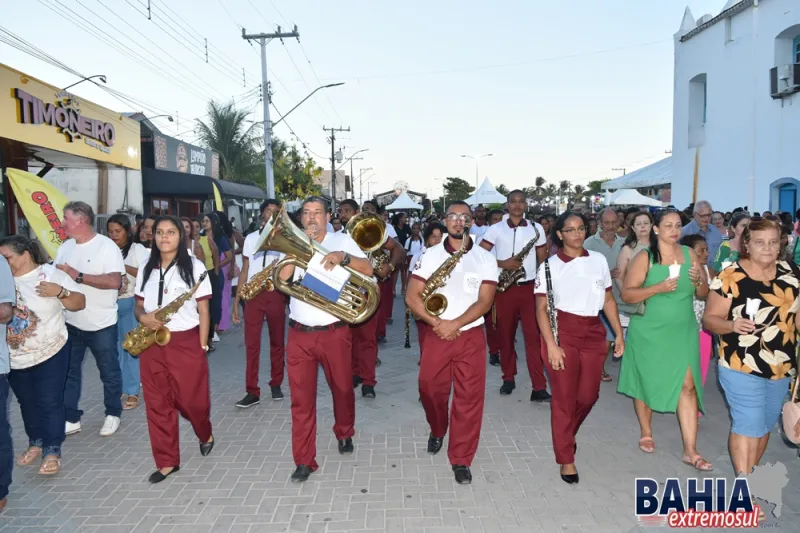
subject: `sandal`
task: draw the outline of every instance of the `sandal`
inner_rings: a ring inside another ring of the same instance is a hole
[[[138,395],[128,395],[124,404],[123,407],[124,410],[128,410],[137,408],[139,404],[139,399]]]
[[[612,377],[607,372],[603,371],[603,372],[601,375],[601,381],[604,382],[610,382],[612,381]]]
[[[652,437],[644,437],[639,440],[639,446],[640,450],[646,453],[655,453],[655,445],[654,441]]]
[[[40,467],[39,472],[40,475],[53,475],[57,474],[60,470],[61,464],[61,459],[54,455],[47,455],[44,459]]]
[[[32,464],[42,453],[42,448],[36,447],[31,446],[23,453],[18,457],[16,464],[19,466],[26,466]]]
[[[698,455],[692,460],[685,456],[681,459],[686,465],[692,466],[697,470],[706,472],[708,471],[712,471],[713,467],[711,463],[706,461],[702,456]]]

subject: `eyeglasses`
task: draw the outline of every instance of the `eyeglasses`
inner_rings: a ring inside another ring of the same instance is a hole
[[[712,213],[703,214],[697,213],[694,214],[699,217],[704,219],[706,218],[710,218],[712,215]]]
[[[568,228],[563,228],[559,231],[563,234],[571,234],[575,232],[575,231],[582,232],[586,232],[586,227],[582,225],[576,228],[572,227]]]
[[[459,221],[465,224],[471,222],[472,218],[470,215],[466,214],[449,213],[446,215],[446,219],[451,222]]]

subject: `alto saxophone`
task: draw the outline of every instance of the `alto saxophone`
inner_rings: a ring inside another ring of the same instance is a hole
[[[121,346],[131,355],[137,356],[155,343],[162,347],[168,344],[171,338],[171,332],[164,324],[155,331],[141,324],[127,333]],[[166,325],[172,317],[189,300],[190,300],[206,277],[207,273],[203,272],[198,281],[190,290],[184,293],[170,303],[159,309],[154,314],[156,319]]]
[[[377,273],[383,265],[385,265],[389,262],[389,258],[386,252],[382,249],[375,250],[367,254],[369,260],[373,267],[373,273],[376,278],[381,282],[387,280],[391,275],[391,270],[388,275],[384,277],[380,277]]]
[[[499,275],[496,292],[501,293],[506,291],[510,287],[526,276],[526,269],[522,266],[518,269],[503,269]],[[534,236],[517,254],[513,256],[513,259],[522,263],[526,258],[535,245],[539,237],[538,229],[534,226]]]
[[[256,274],[248,281],[239,288],[238,293],[239,297],[246,302],[251,300],[264,291],[270,292],[274,290],[274,285],[271,278],[274,267],[277,261],[274,262]]]
[[[435,292],[445,285],[453,270],[466,252],[470,241],[469,230],[468,226],[465,226],[460,249],[444,261],[431,275],[427,280],[421,296],[427,312],[433,316],[439,316],[443,314],[447,308],[448,303],[446,298],[443,294]]]

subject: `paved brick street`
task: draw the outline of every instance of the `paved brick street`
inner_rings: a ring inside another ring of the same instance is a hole
[[[0,532],[61,533],[204,533],[331,532],[452,533],[617,532],[639,531],[633,512],[633,478],[643,475],[657,479],[692,476],[694,471],[680,462],[681,444],[675,416],[657,415],[654,426],[658,450],[652,457],[637,450],[638,428],[630,400],[615,393],[618,364],[608,366],[615,382],[602,385],[600,400],[580,432],[577,460],[582,482],[570,487],[561,481],[552,455],[548,406],[529,403],[530,384],[523,364],[514,395],[499,396],[500,368],[489,367],[483,432],[471,487],[455,485],[445,451],[432,458],[425,452],[428,430],[417,396],[417,342],[412,332],[412,350],[403,349],[402,300],[395,299],[395,322],[390,328],[388,344],[381,346],[376,400],[366,400],[357,394],[356,452],[351,456],[339,456],[331,429],[333,421],[329,391],[320,372],[318,457],[321,467],[305,485],[291,484],[290,401],[267,401],[246,411],[233,407],[244,393],[244,353],[242,332],[238,327],[226,333],[211,359],[212,421],[217,444],[211,456],[202,458],[190,426],[182,420],[182,471],[157,486],[146,483],[153,466],[143,408],[125,412],[120,433],[106,440],[97,436],[103,418],[102,389],[91,356],[85,366],[83,432],[66,439],[62,474],[52,479],[37,476],[35,467],[16,468],[9,505],[0,519]],[[728,414],[712,375],[706,388],[708,414],[701,419],[699,449],[716,466],[715,474],[733,477],[727,454]],[[775,436],[767,452],[767,460],[784,462],[789,471],[789,484],[783,491],[783,518],[770,521],[776,531],[800,531],[800,459]],[[26,444],[18,407],[13,399],[12,423],[17,451]],[[266,386],[269,358],[263,355],[261,386]]]

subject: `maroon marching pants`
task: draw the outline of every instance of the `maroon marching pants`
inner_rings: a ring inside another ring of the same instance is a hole
[[[271,371],[270,387],[280,387],[283,381],[284,373],[284,363],[286,311],[286,296],[278,291],[264,291],[244,305],[244,333],[246,349],[246,392],[260,398],[260,389],[258,384],[261,349],[261,334],[264,321],[266,319],[269,336]]]
[[[391,317],[394,298],[392,283],[392,279],[391,276],[388,280],[379,282],[380,298],[379,309],[375,312],[378,316],[377,337],[386,337],[386,328],[388,319]]]
[[[542,358],[548,369],[552,394],[551,407],[551,424],[553,445],[557,464],[574,464],[574,453],[575,437],[580,427],[599,397],[602,369],[606,354],[606,331],[598,316],[580,316],[558,310],[558,329],[560,345],[564,352],[564,370],[553,370],[549,362],[546,347],[542,346]]]
[[[521,321],[528,369],[534,390],[546,390],[546,383],[541,356],[540,336],[535,312],[534,283],[526,283],[522,285],[513,285],[502,293],[497,293],[495,301],[500,352],[500,363],[504,381],[514,381],[517,373],[516,353],[514,343],[518,323]]]
[[[332,393],[334,417],[335,421],[333,431],[338,440],[354,436],[355,408],[355,398],[352,385],[351,362],[351,327],[345,326],[320,331],[302,332],[290,326],[287,347],[287,363],[289,384],[291,391],[292,443],[293,457],[296,465],[306,465],[316,470],[318,465],[315,459],[317,420],[316,414],[317,398],[317,382],[318,366],[322,365],[325,376]]]
[[[350,326],[352,335],[352,375],[360,377],[364,385],[371,386],[376,386],[376,364],[378,356],[377,329],[379,321],[378,312],[376,312],[367,320],[357,325]]]
[[[429,327],[424,321],[420,320],[415,320],[416,325],[417,329],[418,338],[418,342],[420,350],[420,362],[421,360],[425,336],[429,328]]]
[[[202,348],[198,328],[181,332],[172,332],[170,341],[164,348],[155,344],[142,353],[140,359],[141,376],[149,434],[154,458],[157,469],[179,466],[180,464],[178,413],[190,422],[200,442],[208,442],[212,435],[210,416],[210,397],[207,355]]]
[[[420,364],[419,389],[422,403],[433,437],[443,438],[449,427],[450,433],[448,456],[451,464],[470,466],[476,452],[480,436],[484,404],[486,367],[484,347],[486,342],[482,326],[478,326],[462,332],[454,341],[444,341],[428,328],[424,336],[423,347],[424,356]],[[453,392],[452,410],[448,413],[448,402],[452,386]]]
[[[484,326],[487,340],[488,348],[490,354],[500,354],[500,345],[497,325],[493,324],[492,313],[491,309],[484,317]]]

